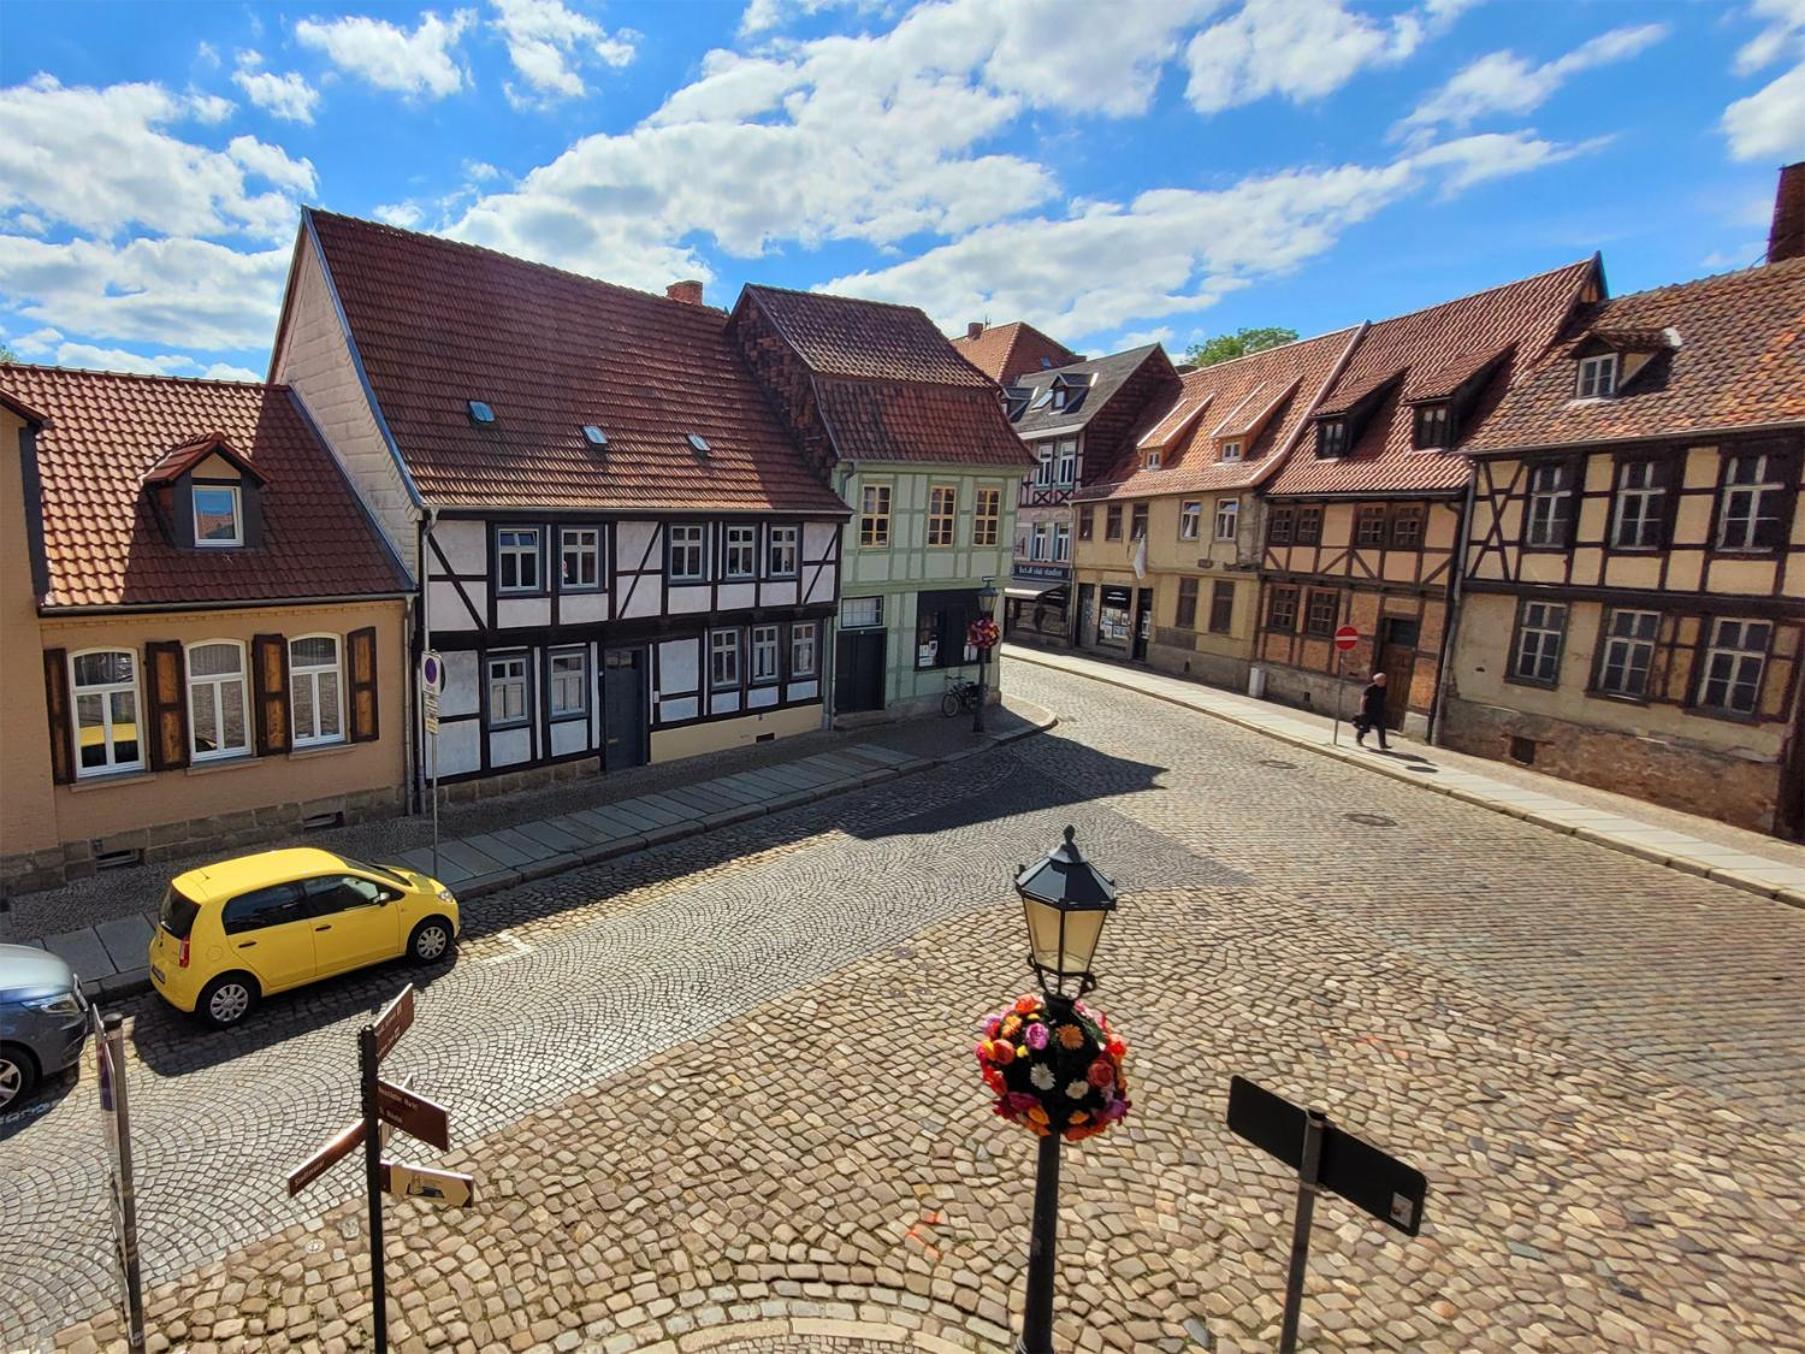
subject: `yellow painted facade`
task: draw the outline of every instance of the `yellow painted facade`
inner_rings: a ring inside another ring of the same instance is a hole
[[[719,719],[651,732],[650,762],[659,763],[747,746],[767,737],[782,738],[823,728],[824,706],[817,704],[790,707],[733,719]]]

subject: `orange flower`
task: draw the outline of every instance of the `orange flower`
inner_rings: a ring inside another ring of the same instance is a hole
[[[1082,1047],[1085,1041],[1085,1035],[1083,1030],[1079,1025],[1067,1023],[1057,1027],[1056,1033],[1060,1043],[1065,1049],[1074,1050]]]
[[[1013,1008],[1015,1012],[1021,1015],[1027,1015],[1036,1011],[1040,1008],[1040,999],[1032,995],[1023,995],[1017,999]]]
[[[1003,1040],[992,1041],[990,1048],[990,1056],[992,1061],[1001,1066],[1008,1066],[1015,1058],[1015,1047]]]
[[[1013,1039],[1022,1027],[1022,1020],[1017,1015],[1011,1015],[1003,1021],[1000,1032],[1002,1037]]]

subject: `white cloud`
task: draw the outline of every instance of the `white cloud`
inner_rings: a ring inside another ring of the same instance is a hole
[[[415,229],[424,218],[424,213],[418,205],[409,200],[395,203],[379,205],[372,209],[372,214],[376,220],[404,229]]]
[[[292,232],[295,214],[294,189],[312,187],[313,167],[251,138],[237,138],[227,153],[182,141],[165,129],[195,116],[192,102],[153,83],[125,84],[104,88],[64,87],[49,75],[38,75],[25,84],[0,89],[0,123],[8,132],[0,141],[0,212],[17,207],[88,233],[110,237],[134,225],[171,236],[206,236],[242,233],[258,239],[282,238]],[[254,190],[247,181],[260,178],[275,187]]]
[[[201,377],[207,379],[257,382],[263,379],[260,374],[235,364],[218,361],[205,366],[191,355],[175,353],[144,355],[120,348],[65,341],[56,346],[53,353],[39,353],[53,359],[56,366],[151,375]]]
[[[1748,13],[1765,24],[1761,32],[1737,53],[1736,73],[1749,75],[1785,58],[1796,64],[1753,94],[1732,102],[1725,110],[1722,123],[1732,157],[1741,161],[1778,157],[1788,161],[1805,153],[1805,0],[1753,0]]]
[[[204,124],[215,125],[227,120],[235,110],[235,105],[228,99],[221,96],[192,91],[184,98],[188,114]]]
[[[1749,16],[1764,22],[1763,30],[1739,50],[1735,68],[1737,73],[1747,75],[1765,68],[1788,53],[1805,30],[1805,0],[1753,0],[1749,7]]]
[[[467,74],[457,61],[454,48],[475,19],[472,10],[458,10],[447,20],[428,10],[412,34],[387,21],[358,15],[327,21],[305,18],[294,25],[294,36],[302,45],[322,51],[337,66],[379,89],[440,99],[461,90],[467,82]]]
[[[210,69],[218,69],[221,64],[221,59],[218,51],[210,42],[203,40],[197,44],[195,59],[197,63]]]
[[[199,373],[204,379],[255,382],[260,382],[264,379],[263,374],[238,365],[222,362],[214,362]]]
[[[497,15],[493,25],[504,37],[513,66],[529,88],[523,95],[510,84],[505,88],[511,102],[520,105],[581,96],[587,91],[577,67],[590,61],[618,69],[633,61],[639,34],[627,28],[611,33],[592,19],[567,7],[561,0],[491,0]]]
[[[1192,106],[1206,115],[1276,94],[1300,103],[1328,96],[1364,69],[1398,64],[1412,55],[1425,39],[1450,23],[1466,5],[1461,3],[1432,3],[1421,10],[1407,10],[1382,21],[1350,9],[1345,0],[1248,0],[1237,13],[1194,35],[1185,51],[1189,75],[1186,95]]]
[[[1661,23],[1614,29],[1593,38],[1561,57],[1536,66],[1510,51],[1492,52],[1470,63],[1399,123],[1398,132],[1423,132],[1441,125],[1461,130],[1489,114],[1502,113],[1520,116],[1536,110],[1573,76],[1591,68],[1632,58],[1667,36],[1668,28]]]
[[[254,105],[281,120],[312,124],[320,95],[298,71],[280,75],[261,70],[262,58],[256,51],[240,51],[237,55],[237,68],[232,78]]]
[[[862,12],[874,10],[879,7],[879,0],[750,0],[741,18],[740,31],[742,35],[754,35],[780,26],[799,16],[811,16],[831,9],[856,8]]]
[[[53,355],[59,342],[63,336],[57,329],[45,327],[9,341],[17,356],[35,361],[44,359]]]

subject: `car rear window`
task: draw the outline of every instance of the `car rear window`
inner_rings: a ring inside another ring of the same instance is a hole
[[[199,910],[198,905],[171,885],[167,890],[161,907],[160,920],[162,928],[178,940],[188,939]]]

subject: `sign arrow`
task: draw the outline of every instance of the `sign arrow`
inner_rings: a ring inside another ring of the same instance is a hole
[[[448,1111],[443,1107],[403,1087],[379,1079],[377,1083],[377,1106],[380,1119],[408,1134],[442,1150],[449,1147]]]
[[[470,1175],[384,1160],[381,1164],[382,1183],[384,1191],[397,1197],[417,1199],[445,1206],[461,1207],[470,1204],[474,1193],[474,1178]]]
[[[415,990],[411,982],[383,1009],[374,1022],[377,1057],[379,1061],[392,1049],[399,1039],[413,1025],[415,1010]]]
[[[294,1196],[314,1181],[333,1165],[356,1149],[364,1141],[365,1131],[362,1119],[351,1123],[321,1147],[306,1161],[289,1173],[287,1180],[289,1195]]]

